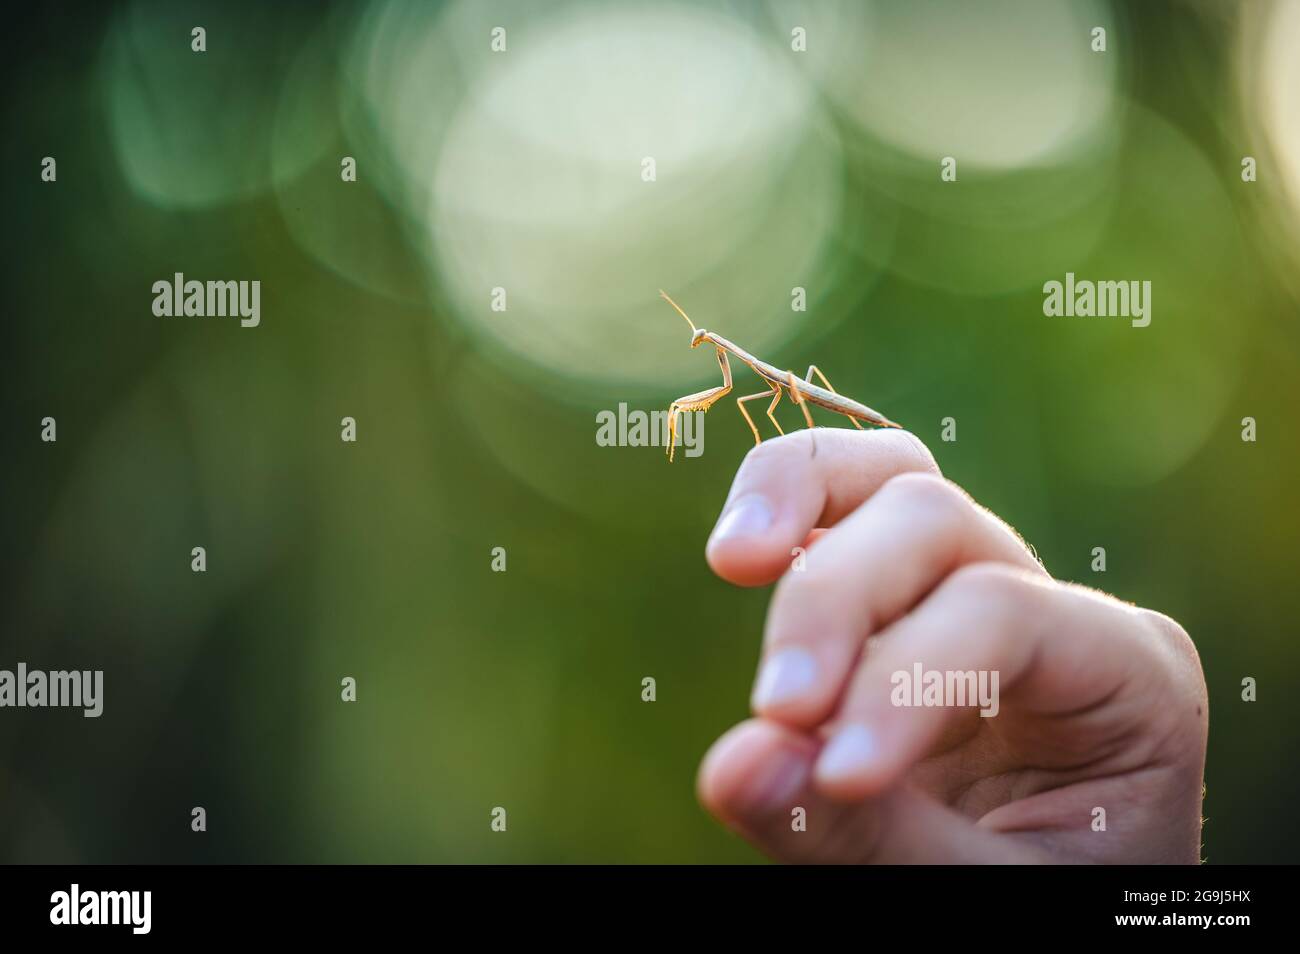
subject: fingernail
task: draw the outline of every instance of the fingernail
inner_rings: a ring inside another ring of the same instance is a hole
[[[820,778],[830,781],[837,781],[858,775],[875,761],[879,750],[875,733],[865,725],[851,724],[839,730],[823,750],[817,764],[817,773]]]
[[[809,771],[809,759],[783,749],[767,761],[746,789],[740,810],[745,814],[762,815],[785,811],[790,803],[805,786]]]
[[[814,656],[804,649],[792,648],[779,651],[765,661],[751,698],[752,707],[756,710],[774,707],[804,695],[813,687],[816,681],[818,667]]]
[[[712,534],[712,542],[757,535],[767,530],[772,524],[772,510],[764,497],[757,495],[747,495],[734,502],[721,517]]]

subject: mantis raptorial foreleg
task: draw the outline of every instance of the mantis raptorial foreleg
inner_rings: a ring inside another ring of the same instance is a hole
[[[781,389],[777,386],[773,385],[769,390],[753,394],[737,399],[738,407],[749,425],[754,435],[756,445],[762,442],[757,428],[744,405],[745,402],[770,396],[774,397],[767,410],[767,415],[781,435],[785,433],[774,416],[773,412],[781,397]]]
[[[833,393],[838,393],[823,373],[822,373],[815,364],[810,366],[804,380],[808,383],[812,383],[812,376],[816,374],[824,386]],[[845,415],[850,420],[854,427],[860,430],[864,429],[862,424],[855,418],[851,415]]]
[[[718,334],[696,326],[683,309],[661,290],[660,294],[687,323],[691,330],[691,349],[710,342],[716,349],[724,380],[722,386],[680,398],[670,405],[668,419],[668,458],[672,460],[676,436],[678,416],[684,411],[706,410],[732,388],[732,381],[726,355],[731,354],[751,369],[767,385],[768,390],[739,398],[737,405],[755,437],[756,444],[761,442],[761,436],[745,406],[747,402],[771,395],[773,399],[767,410],[767,415],[779,433],[785,434],[774,414],[784,389],[799,408],[809,429],[813,432],[810,436],[811,456],[817,455],[816,430],[809,408],[810,403],[848,417],[855,428],[862,430],[864,422],[877,427],[902,427],[870,407],[838,393],[816,365],[810,365],[804,380],[798,379],[794,373],[764,361]],[[814,374],[823,383],[813,384]]]
[[[725,350],[718,346],[716,352],[723,375],[723,385],[679,398],[671,403],[668,412],[668,429],[667,452],[670,462],[673,458],[676,434],[676,421],[681,412],[706,411],[715,403],[729,392],[733,386],[730,368]]]

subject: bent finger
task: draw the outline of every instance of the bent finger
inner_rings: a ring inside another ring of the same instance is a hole
[[[738,585],[753,586],[774,582],[790,565],[793,551],[815,528],[832,526],[855,509],[892,477],[905,472],[939,473],[939,469],[927,447],[911,433],[896,429],[857,431],[834,428],[816,428],[769,440],[751,450],[741,465],[706,549],[707,560],[718,575]]]

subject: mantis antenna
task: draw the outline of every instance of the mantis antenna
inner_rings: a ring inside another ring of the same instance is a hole
[[[723,376],[722,385],[679,398],[669,405],[667,455],[671,462],[675,443],[677,417],[683,413],[707,410],[732,390],[733,384],[728,359],[728,352],[750,367],[767,386],[767,390],[739,398],[736,403],[754,435],[756,445],[761,442],[760,434],[744,405],[748,401],[772,397],[766,414],[780,433],[784,433],[773,413],[785,391],[802,412],[805,422],[810,429],[815,426],[808,408],[809,403],[848,417],[855,428],[862,430],[862,421],[878,427],[902,427],[863,404],[839,394],[816,365],[810,365],[805,377],[800,379],[791,371],[784,371],[757,358],[720,336],[698,329],[678,304],[661,289],[660,294],[687,322],[692,330],[692,349],[707,340],[714,345]],[[812,441],[812,455],[816,454],[815,435]],[[821,386],[813,383],[814,374],[821,382]]]
[[[660,288],[660,294],[687,322],[690,326],[694,335],[697,330],[693,323],[682,309]]]

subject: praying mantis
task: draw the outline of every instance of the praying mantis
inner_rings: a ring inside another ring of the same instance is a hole
[[[785,434],[773,413],[781,398],[783,388],[789,391],[791,398],[800,409],[809,428],[814,426],[807,404],[811,403],[846,416],[857,429],[861,430],[863,421],[879,427],[902,427],[867,406],[839,394],[816,365],[810,365],[804,379],[800,379],[791,371],[782,370],[761,360],[718,334],[697,328],[681,307],[661,289],[660,294],[687,322],[692,331],[691,348],[695,348],[706,341],[714,345],[723,376],[722,385],[679,398],[671,403],[668,412],[668,430],[667,453],[671,463],[675,443],[677,419],[682,412],[705,411],[733,389],[733,383],[728,358],[729,353],[751,368],[768,386],[768,390],[737,398],[737,405],[754,435],[756,445],[762,442],[759,431],[745,407],[746,402],[768,397],[772,398],[766,413],[780,434]],[[825,388],[811,383],[814,373],[820,380]]]

